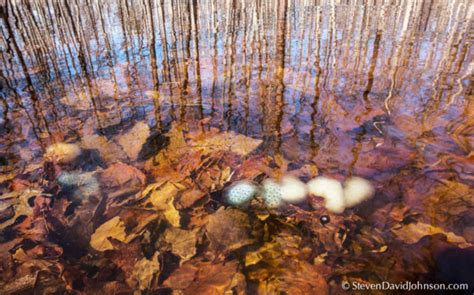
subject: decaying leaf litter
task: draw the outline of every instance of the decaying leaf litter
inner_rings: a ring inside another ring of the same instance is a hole
[[[386,6],[386,1],[210,1],[50,1],[2,1],[0,15],[0,294],[349,294],[341,288],[341,282],[421,282],[438,283],[469,282],[472,289],[474,225],[473,197],[474,173],[472,92],[472,1],[400,1]]]
[[[304,202],[296,205],[288,203],[274,209],[253,198],[247,206],[229,206],[225,199],[225,192],[241,179],[256,182],[289,174],[306,181],[319,174],[316,163],[289,170],[288,162],[283,155],[273,156],[257,153],[263,141],[235,133],[211,128],[192,129],[174,122],[169,131],[161,135],[163,143],[150,154],[148,143],[152,132],[146,123],[138,122],[130,128],[112,138],[106,138],[98,134],[91,135],[95,140],[52,144],[44,155],[43,166],[11,180],[9,191],[1,195],[1,237],[2,273],[1,288],[6,293],[28,292],[34,289],[49,293],[74,291],[89,294],[101,290],[108,293],[125,293],[137,290],[159,292],[171,290],[185,294],[222,294],[228,292],[270,294],[278,293],[301,294],[340,292],[341,281],[378,282],[385,280],[433,280],[433,270],[449,249],[472,249],[472,231],[457,232],[455,227],[442,222],[450,215],[472,209],[473,200],[468,187],[448,181],[435,184],[426,194],[427,206],[436,214],[439,225],[433,224],[421,214],[401,201],[386,203],[369,214],[362,208],[349,209],[338,215],[325,209],[322,198],[312,195]],[[436,203],[457,202],[449,207],[436,207]],[[379,192],[371,203],[381,197]],[[91,150],[95,156],[90,162]]]

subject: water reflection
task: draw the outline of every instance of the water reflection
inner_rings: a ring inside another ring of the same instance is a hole
[[[394,157],[405,158],[398,152],[401,148],[414,153],[415,157],[393,166],[397,169],[408,164],[424,167],[437,162],[444,155],[462,155],[472,151],[472,89],[473,53],[469,33],[472,26],[473,7],[466,1],[385,1],[363,5],[357,1],[300,1],[278,0],[242,1],[192,0],[99,1],[93,0],[6,1],[1,7],[1,95],[2,153],[16,152],[19,146],[29,145],[32,151],[24,160],[34,159],[51,140],[93,132],[106,132],[107,128],[132,120],[146,119],[156,129],[166,128],[173,120],[195,125],[196,121],[207,117],[214,126],[264,139],[265,153],[282,154],[291,161],[302,162],[312,161],[328,171],[349,174],[356,172],[376,177],[377,169],[366,163],[369,154],[381,147],[383,155],[396,151]],[[471,181],[462,168],[456,176]]]

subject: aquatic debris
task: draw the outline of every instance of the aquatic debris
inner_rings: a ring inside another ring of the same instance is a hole
[[[44,157],[48,160],[54,160],[60,163],[66,164],[73,162],[81,153],[81,148],[77,144],[65,143],[56,143],[49,146],[46,150]]]
[[[341,213],[345,210],[345,206],[344,191],[341,183],[337,180],[326,177],[321,176],[313,179],[307,183],[309,193],[318,196],[325,198],[325,207],[330,211],[336,213]]]
[[[84,173],[78,172],[61,172],[57,179],[58,184],[67,190],[74,190],[73,196],[78,199],[87,198],[94,195],[98,194],[100,190],[100,185],[95,176],[95,172],[88,172]]]
[[[375,191],[372,185],[368,180],[358,177],[352,177],[345,181],[344,186],[337,180],[321,176],[315,178],[308,183],[308,189],[311,194],[325,198],[325,207],[330,211],[336,213],[342,213],[347,208],[355,206],[372,197]]]
[[[359,177],[352,177],[345,181],[344,186],[344,193],[345,205],[347,209],[361,203],[366,200],[371,198],[374,194],[375,190],[371,183],[367,180],[363,178]]]
[[[281,198],[285,201],[289,203],[299,203],[305,200],[308,192],[306,184],[296,177],[289,175],[285,175],[287,176],[283,176],[280,182],[281,188]]]
[[[263,184],[263,198],[265,202],[266,205],[270,208],[277,208],[283,204],[282,193],[282,189],[281,185],[274,180],[272,179],[265,179],[262,184]]]
[[[249,181],[244,180],[237,183],[232,186],[228,191],[226,197],[227,200],[230,205],[239,206],[247,203],[250,199],[254,197],[257,192],[257,186]]]

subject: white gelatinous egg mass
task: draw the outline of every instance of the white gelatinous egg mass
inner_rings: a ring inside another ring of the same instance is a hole
[[[366,200],[371,198],[374,194],[375,190],[371,183],[367,180],[359,177],[352,177],[345,181],[344,186],[345,208],[349,208],[359,204]]]
[[[266,205],[270,208],[276,208],[282,205],[283,202],[282,197],[282,192],[280,184],[279,184],[275,181],[271,179],[265,179],[262,184],[263,186],[263,198],[264,200]]]
[[[51,145],[46,149],[45,158],[48,160],[56,160],[60,163],[69,163],[73,161],[81,154],[81,150],[79,146],[75,144],[65,143],[56,143]]]
[[[323,197],[325,200],[325,208],[330,211],[336,213],[342,213],[345,209],[345,204],[344,191],[342,185],[338,180],[332,179],[325,177],[320,176],[313,179],[307,183],[309,193],[310,193],[316,196]]]
[[[236,205],[234,206],[242,205],[248,202],[255,195],[257,191],[257,186],[252,183],[248,181],[240,181],[232,186],[228,191],[226,196],[227,200],[230,205]]]
[[[57,179],[58,184],[62,187],[68,189],[74,189],[73,197],[81,198],[88,197],[100,194],[100,185],[98,181],[93,172],[87,172],[83,173],[75,171],[76,172],[61,172]]]
[[[281,196],[283,200],[289,203],[299,203],[305,200],[307,195],[308,190],[307,189],[307,185],[296,177],[288,175],[281,178],[281,190],[282,196]]]

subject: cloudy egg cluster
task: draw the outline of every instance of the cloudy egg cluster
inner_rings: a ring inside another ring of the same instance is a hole
[[[352,177],[346,180],[344,184],[337,180],[321,176],[310,180],[307,184],[303,182],[296,177],[287,175],[281,178],[279,182],[273,179],[265,179],[262,183],[261,188],[249,181],[241,181],[233,185],[227,192],[227,200],[230,205],[239,206],[246,204],[254,197],[258,195],[262,198],[268,208],[277,208],[286,203],[292,203],[294,204],[302,202],[306,199],[308,193],[325,199],[325,208],[330,211],[336,213],[341,213],[346,209],[357,205],[370,198],[374,195],[375,190],[372,185],[368,180],[358,177]]]
[[[250,182],[245,180],[239,182],[235,184],[228,190],[227,195],[227,200],[230,205],[239,206],[244,204],[254,197],[258,190],[257,186]]]
[[[282,190],[280,184],[275,181],[276,180],[271,179],[267,179],[262,182],[263,188],[263,198],[265,202],[266,205],[270,208],[276,208],[280,206],[283,202],[282,199]]]
[[[371,183],[367,180],[359,177],[352,177],[346,180],[343,184],[337,180],[321,176],[313,179],[307,183],[309,193],[321,197],[325,199],[325,208],[334,213],[342,213],[345,209],[353,207],[371,198],[374,194],[375,190]]]

